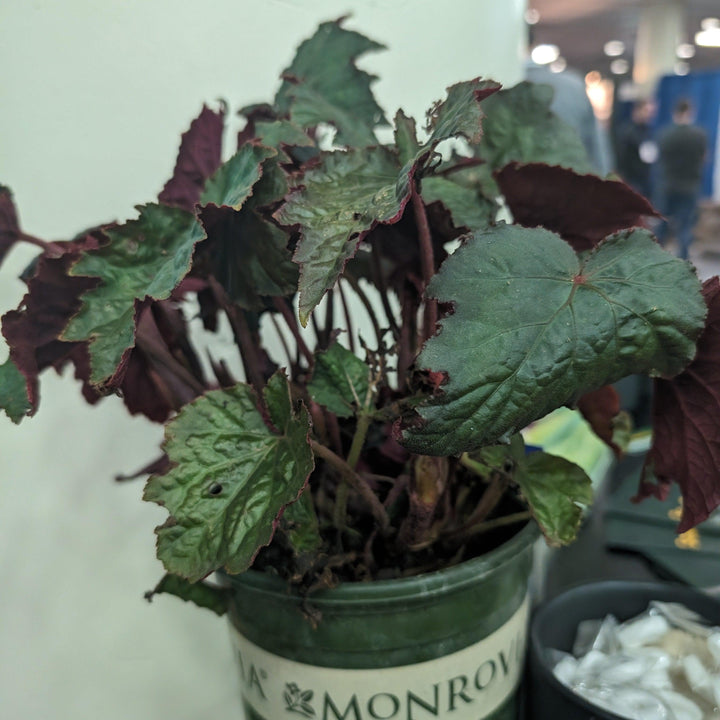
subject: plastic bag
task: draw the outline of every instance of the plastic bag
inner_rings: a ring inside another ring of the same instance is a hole
[[[557,679],[592,704],[631,720],[720,720],[720,628],[708,626],[697,614],[680,604],[655,601],[640,615],[621,623],[611,614],[602,619],[585,621],[578,626],[572,654],[554,651],[554,673]]]

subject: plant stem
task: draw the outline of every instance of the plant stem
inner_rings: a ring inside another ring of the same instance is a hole
[[[383,334],[376,317],[374,309],[370,300],[360,285],[359,281],[350,275],[345,275],[344,278],[350,285],[367,311],[368,316],[373,326],[377,341],[378,351],[381,347]]]
[[[503,473],[494,472],[491,478],[489,485],[483,494],[476,508],[464,525],[465,528],[476,524],[485,520],[496,506],[502,497],[509,484],[509,478]]]
[[[268,313],[280,341],[283,347],[285,353],[288,360],[289,368],[292,368],[294,361],[288,344],[277,320],[273,313]]]
[[[388,290],[382,271],[379,252],[374,244],[371,252],[373,282],[378,289],[385,314],[396,341],[399,337],[399,331],[395,317],[389,302]]]
[[[332,334],[332,329],[334,325],[334,290],[330,289],[326,296],[325,323],[323,332],[324,332],[322,347],[327,348],[330,342]]]
[[[7,233],[15,236],[16,240],[25,242],[39,247],[53,257],[59,257],[65,253],[65,248],[54,242],[49,242],[23,232],[9,232]]]
[[[196,396],[202,395],[207,389],[205,385],[199,380],[184,366],[173,356],[163,344],[158,341],[157,337],[147,331],[139,325],[136,331],[136,345],[146,356],[154,361],[158,364],[165,367],[194,392]]]
[[[349,349],[354,355],[356,352],[356,348],[353,327],[346,296],[341,283],[339,281],[337,285],[339,292],[343,309],[348,337]]]
[[[279,297],[274,297],[273,300],[274,307],[278,310],[285,320],[296,341],[298,348],[305,358],[310,366],[312,367],[314,360],[312,352],[309,349],[303,339],[296,319],[284,299]]]
[[[346,461],[325,446],[311,439],[310,444],[315,455],[321,458],[338,471],[345,480],[356,490],[369,506],[373,515],[383,529],[387,529],[390,524],[389,518],[383,506],[368,484],[364,481]]]
[[[223,287],[214,277],[210,276],[209,281],[210,286],[218,302],[225,312],[227,316],[239,347],[247,380],[260,394],[264,386],[264,382],[260,363],[250,330],[244,312],[239,308],[231,303]]]
[[[425,207],[418,190],[417,179],[412,180],[411,199],[420,242],[420,252],[423,281],[425,293],[435,271],[435,262],[431,234]],[[437,323],[437,300],[425,297],[423,341],[428,339],[435,331],[435,327]]]
[[[355,432],[347,458],[347,463],[354,471],[359,460],[361,452],[365,442],[371,421],[371,415],[365,411],[360,411]]]
[[[481,534],[502,527],[518,523],[532,518],[530,511],[522,511],[480,522],[472,527],[468,528],[464,534],[467,539],[475,535]]]
[[[461,465],[475,474],[483,478],[487,477],[489,470],[488,466],[483,465],[483,464],[471,459],[468,453],[464,452],[460,457],[460,463]]]
[[[413,359],[414,352],[412,344],[416,334],[415,325],[415,311],[410,292],[406,286],[403,291],[401,314],[402,323],[400,331],[398,346],[398,358],[397,377],[398,389],[403,390],[407,385],[407,375]]]

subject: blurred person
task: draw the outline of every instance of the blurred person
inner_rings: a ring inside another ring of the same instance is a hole
[[[593,108],[586,91],[584,78],[578,73],[570,69],[566,69],[560,72],[554,72],[546,65],[540,65],[528,59],[525,66],[525,79],[533,83],[550,85],[554,91],[551,109],[555,114],[577,131],[595,171],[602,175],[606,175],[611,171],[613,164],[611,148],[605,131],[594,114]]]
[[[705,131],[693,124],[694,111],[690,102],[683,98],[676,103],[673,113],[673,123],[661,132],[658,139],[659,191],[658,203],[660,211],[665,219],[658,232],[658,240],[664,245],[671,226],[678,242],[678,256],[688,260],[689,249],[693,239],[693,229],[697,219],[697,210],[700,193],[703,167],[707,152],[707,139]]]
[[[631,118],[619,127],[616,134],[615,153],[617,170],[623,180],[646,198],[652,197],[652,167],[658,157],[658,148],[653,136],[652,120],[655,114],[655,103],[651,100],[646,98],[636,101],[633,106]]]

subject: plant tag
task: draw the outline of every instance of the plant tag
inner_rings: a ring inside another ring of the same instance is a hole
[[[314,666],[275,655],[260,648],[235,631],[233,635],[240,673],[242,690],[248,720],[314,719],[323,720],[424,720],[431,718],[451,718],[455,720],[479,720],[490,717],[517,689],[523,667],[527,632],[528,598],[504,625],[482,640],[450,655],[411,665],[374,669],[343,669]]]

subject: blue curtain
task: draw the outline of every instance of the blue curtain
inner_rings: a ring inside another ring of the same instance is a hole
[[[708,139],[708,155],[703,177],[702,194],[707,197],[713,197],[713,178],[720,111],[720,70],[694,72],[684,76],[665,76],[660,80],[657,91],[657,112],[655,120],[656,131],[667,125],[672,123],[672,111],[677,101],[682,98],[687,98],[694,107],[696,115],[695,122],[706,131]]]

